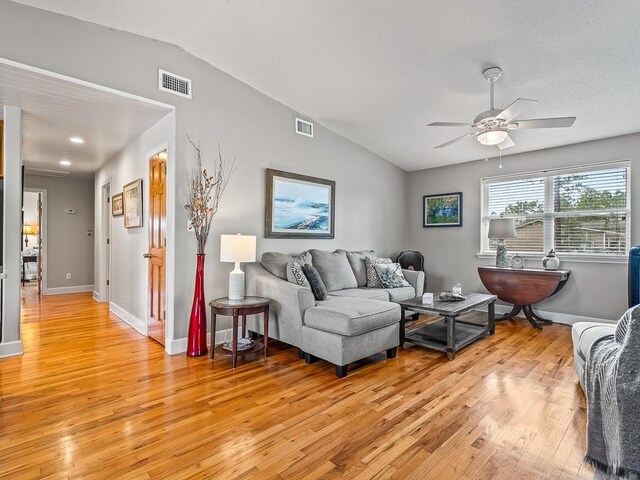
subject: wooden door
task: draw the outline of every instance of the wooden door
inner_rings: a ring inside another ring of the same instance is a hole
[[[166,151],[151,158],[149,172],[149,224],[150,232],[148,253],[144,256],[149,259],[149,288],[148,297],[149,301],[148,324],[148,335],[155,340],[163,345],[165,344],[166,292],[166,285],[165,281],[166,273]]]

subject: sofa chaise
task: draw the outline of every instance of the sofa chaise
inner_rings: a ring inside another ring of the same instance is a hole
[[[385,351],[388,358],[395,357],[399,341],[400,308],[397,302],[423,295],[425,272],[402,270],[409,286],[394,288],[367,288],[365,257],[376,257],[373,251],[337,251],[310,250],[307,255],[310,262],[320,275],[328,292],[326,300],[316,301],[312,291],[287,279],[287,266],[293,258],[301,258],[270,251],[263,255],[260,263],[254,263],[246,265],[247,295],[263,296],[273,300],[269,321],[269,336],[299,348],[300,355],[309,364],[320,358],[335,364],[337,377],[344,377],[347,373],[349,364],[360,359]],[[263,334],[262,322],[251,317],[248,321],[249,331]]]

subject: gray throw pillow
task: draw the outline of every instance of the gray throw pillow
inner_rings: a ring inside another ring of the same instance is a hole
[[[376,257],[374,250],[364,250],[362,251],[346,251],[347,258],[356,278],[358,288],[359,287],[366,287],[367,283],[367,278],[365,261],[365,257],[369,256],[373,258]]]
[[[313,261],[309,252],[306,251],[296,256],[275,252],[265,252],[261,258],[261,263],[264,268],[272,274],[284,280],[287,280],[287,265],[289,261],[293,260],[297,261],[300,265],[309,264]]]
[[[380,278],[374,267],[376,265],[385,264],[389,264],[393,263],[391,259],[387,258],[380,258],[370,257],[366,256],[365,259],[367,282],[366,286],[369,288],[383,288]]]
[[[310,250],[312,258],[312,264],[320,275],[326,287],[329,292],[346,289],[357,288],[357,282],[353,271],[347,259],[346,251],[336,251],[332,252],[314,249]]]
[[[326,300],[327,296],[327,290],[319,273],[311,264],[306,264],[302,266],[305,275],[309,282],[312,292],[314,296],[317,301]]]
[[[384,288],[398,288],[411,286],[404,276],[401,266],[397,263],[393,263],[391,264],[375,264],[374,267]]]
[[[310,285],[301,265],[296,260],[290,260],[287,265],[287,280],[291,283],[296,284],[305,288],[311,290]]]

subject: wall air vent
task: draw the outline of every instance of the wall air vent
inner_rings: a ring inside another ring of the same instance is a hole
[[[39,168],[25,167],[24,173],[28,175],[33,175],[49,177],[58,178],[64,178],[68,176],[70,172],[56,170],[52,170]]]
[[[309,137],[313,138],[313,123],[297,118],[295,119],[296,129],[296,133]]]
[[[190,79],[159,69],[158,71],[159,75],[159,90],[168,92],[177,95],[191,99],[192,97],[192,83]]]

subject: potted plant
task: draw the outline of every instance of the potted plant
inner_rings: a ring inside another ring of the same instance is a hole
[[[187,178],[187,203],[185,207],[188,213],[189,224],[195,235],[197,246],[197,261],[194,296],[189,324],[187,351],[187,356],[199,356],[207,354],[206,335],[206,307],[204,295],[204,276],[205,250],[213,219],[218,210],[221,198],[235,169],[235,160],[229,161],[224,159],[218,146],[218,157],[214,163],[213,171],[211,176],[203,166],[201,150],[187,135],[187,139],[195,151],[196,161]]]

